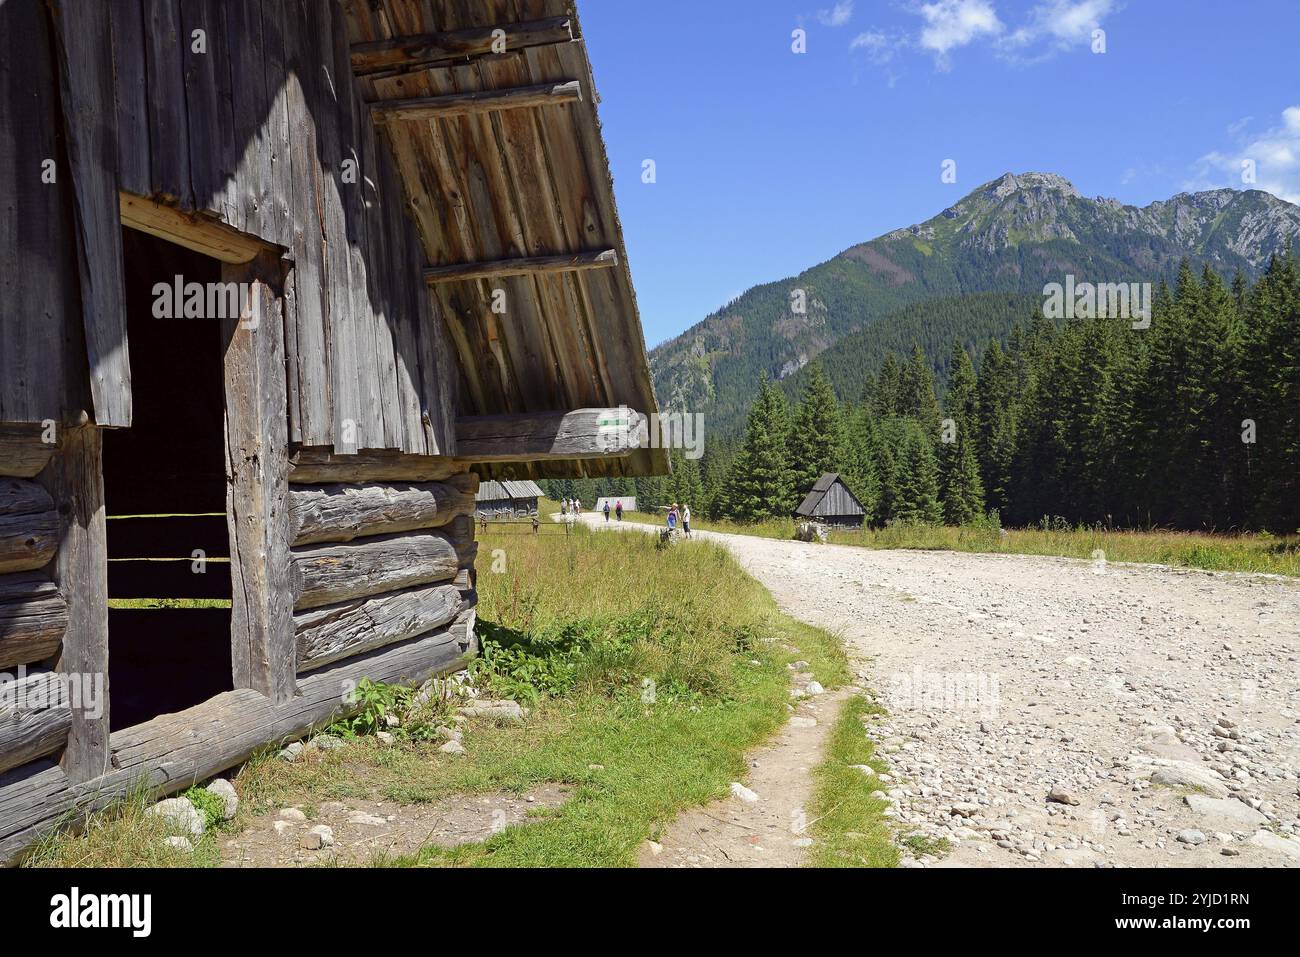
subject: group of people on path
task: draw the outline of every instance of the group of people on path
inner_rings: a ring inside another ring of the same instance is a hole
[[[561,515],[566,516],[571,514],[576,517],[580,516],[581,512],[581,503],[577,498],[569,499],[561,499]]]
[[[621,500],[616,500],[614,511],[619,522],[623,521],[623,506]],[[611,508],[608,499],[604,505],[603,512],[606,523],[610,520]]]
[[[668,508],[667,517],[667,526],[670,531],[676,530],[680,526],[686,538],[691,538],[691,530],[690,526],[691,516],[689,505],[685,504],[672,503]]]

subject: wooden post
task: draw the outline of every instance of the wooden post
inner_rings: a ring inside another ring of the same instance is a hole
[[[106,773],[110,767],[108,692],[108,652],[107,555],[100,430],[92,424],[63,428],[57,451],[37,480],[49,491],[60,518],[60,545],[49,572],[67,604],[67,622],[56,670],[75,677],[84,690],[90,682],[96,694],[73,702],[68,741],[61,764],[70,782],[83,783]]]
[[[232,657],[234,686],[256,690],[282,705],[295,694],[296,656],[292,615],[294,599],[290,576],[287,393],[280,263],[274,253],[264,253],[248,264],[223,266],[223,282],[246,283],[251,295],[245,317],[225,320],[225,422],[227,474],[227,515],[230,539],[232,590]]]

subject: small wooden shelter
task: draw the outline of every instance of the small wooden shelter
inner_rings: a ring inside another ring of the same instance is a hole
[[[485,517],[489,519],[538,516],[539,499],[544,497],[544,492],[536,483],[530,480],[503,481],[489,480],[481,483],[476,496],[476,512],[479,517]]]
[[[474,507],[480,480],[666,473],[666,451],[631,447],[599,424],[655,412],[646,356],[596,109],[597,97],[576,11],[571,0],[8,0],[0,5],[0,837],[0,861],[10,861],[54,823],[145,786],[171,793],[237,764],[259,746],[304,735],[349,708],[340,691],[360,680],[418,682],[458,667],[475,649]]]
[[[795,511],[795,517],[835,527],[861,527],[865,517],[865,510],[849,489],[838,473],[825,473],[815,484]]]

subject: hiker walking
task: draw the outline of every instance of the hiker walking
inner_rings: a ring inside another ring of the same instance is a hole
[[[691,539],[691,527],[690,529],[691,513],[688,504],[683,504],[681,516],[684,533],[687,539]]]
[[[561,500],[561,515],[567,517],[569,510],[569,500],[565,498]]]
[[[611,511],[610,505],[608,501],[606,501],[603,510],[605,522],[608,523],[610,519],[610,515]]]
[[[620,499],[616,504],[615,510],[616,512],[617,521],[622,522],[623,520],[623,507]]]
[[[678,521],[678,505],[674,503],[669,506],[667,517],[667,526],[671,533],[676,530]]]

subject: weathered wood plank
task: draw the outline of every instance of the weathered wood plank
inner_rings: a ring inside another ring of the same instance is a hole
[[[6,478],[0,480],[0,574],[38,569],[50,561],[59,545],[60,522],[49,493],[33,480]]]
[[[566,412],[464,417],[457,420],[457,453],[462,460],[477,462],[508,462],[553,459],[575,459],[616,457],[628,454],[633,450],[644,417],[636,411],[627,409],[582,409]]]
[[[438,527],[446,524],[456,517],[473,513],[478,479],[471,474],[451,477],[446,483],[335,485],[295,489],[290,492],[290,531],[292,544],[296,546],[326,542],[348,542],[356,538]]]
[[[59,593],[57,586],[43,573],[30,572],[0,576],[0,669],[8,669],[21,664],[31,664],[50,658],[57,652],[68,623],[67,603]]]
[[[147,46],[144,25],[144,13],[141,0],[109,0],[116,84],[117,153],[121,190],[146,196],[152,192],[148,95],[149,88],[146,61]]]
[[[599,251],[552,256],[530,257],[492,262],[453,264],[425,267],[423,276],[428,283],[455,282],[539,273],[571,272],[592,269],[610,268],[617,265],[618,258],[616,250],[608,249]]]
[[[573,41],[572,23],[569,17],[553,17],[532,21],[392,38],[353,44],[351,48],[352,70],[359,75],[398,68],[410,68],[438,64],[477,55],[511,52],[533,46]]]
[[[49,492],[61,519],[57,557],[52,567],[53,579],[67,602],[68,619],[57,670],[85,681],[102,681],[107,687],[108,663],[107,556],[102,471],[102,435],[96,426],[64,429],[58,451],[39,480]],[[70,782],[81,783],[105,773],[110,766],[108,701],[99,715],[82,708],[73,710],[71,730],[62,762]]]
[[[296,611],[326,606],[353,599],[454,578],[460,566],[460,557],[455,544],[445,534],[430,532],[422,534],[403,534],[372,537],[341,544],[331,543],[295,548],[292,553],[297,599],[294,607]]]
[[[133,417],[118,192],[117,152],[112,127],[104,119],[116,117],[114,72],[111,46],[104,40],[110,36],[109,9],[106,4],[53,0],[59,53],[61,98],[74,190],[74,203],[82,314],[96,423],[106,427],[128,427]]]
[[[115,770],[87,783],[73,786],[61,768],[40,760],[0,775],[0,862],[11,862],[43,832],[73,813],[104,808],[142,785],[161,795],[181,790],[242,762],[264,744],[295,739],[357,708],[339,694],[364,678],[383,683],[417,684],[461,666],[465,657],[455,637],[447,628],[315,671],[299,680],[299,694],[280,706],[251,688],[229,692],[183,712],[166,715],[112,735]]]
[[[295,454],[291,460],[290,483],[296,485],[316,485],[342,483],[352,484],[374,482],[425,482],[442,481],[466,471],[466,467],[448,457],[408,455],[392,452],[363,450],[352,456],[334,455],[328,451],[316,449],[303,449]]]
[[[228,188],[246,143],[236,141],[231,105],[232,95],[229,51],[223,15],[224,0],[186,0],[181,4],[182,54],[190,181],[196,208],[209,211],[234,229],[245,230],[245,212],[236,188]],[[236,45],[257,45],[257,36],[238,38]],[[240,84],[260,76],[241,77]]]
[[[374,122],[387,124],[479,114],[506,109],[529,109],[575,102],[582,100],[581,84],[575,80],[551,84],[544,84],[506,90],[476,91],[407,99],[378,101],[370,106]]]
[[[240,264],[249,262],[268,248],[267,244],[201,214],[183,211],[153,200],[123,192],[119,197],[119,208],[122,224],[179,245],[228,264]]]
[[[5,685],[0,696],[0,773],[55,752],[65,746],[71,728],[72,716],[64,685],[56,673],[46,671],[28,675]]]
[[[293,603],[288,550],[287,410],[282,304],[270,282],[278,279],[278,261],[271,254],[256,260],[251,269],[231,266],[223,269],[223,281],[249,282],[252,287],[251,315],[247,321],[226,320],[226,455],[229,478],[227,505],[233,596],[231,619],[235,686],[256,689],[281,704],[294,694],[295,666],[290,624]]]
[[[0,4],[0,174],[0,321],[3,325],[0,353],[0,422],[25,423],[61,420],[66,406],[66,359],[73,351],[64,334],[75,331],[79,340],[80,316],[71,208],[71,175],[61,147],[57,75],[47,7],[39,2]],[[14,445],[7,427],[0,427],[0,474],[28,474],[25,449]],[[84,364],[84,349],[78,346],[79,359]],[[74,375],[80,381],[84,371],[76,368]]]
[[[190,184],[188,134],[185,110],[184,79],[182,45],[188,42],[181,29],[179,0],[143,0],[145,16],[146,72],[148,83],[149,133],[152,183],[148,194],[164,196],[189,211],[195,208]]]
[[[311,108],[319,99],[315,89],[320,80],[312,30],[318,28],[319,4],[293,0],[284,6],[284,31],[289,127],[288,144],[292,186],[289,207],[292,226],[293,292],[292,305],[293,353],[297,379],[298,414],[294,426],[299,441],[310,446],[332,446],[335,441],[327,331],[330,320],[329,286],[325,270],[324,197],[316,123]]]
[[[449,624],[461,609],[462,595],[454,585],[447,584],[413,588],[355,600],[299,613],[295,617],[300,671],[312,671],[337,661],[421,635]]]

